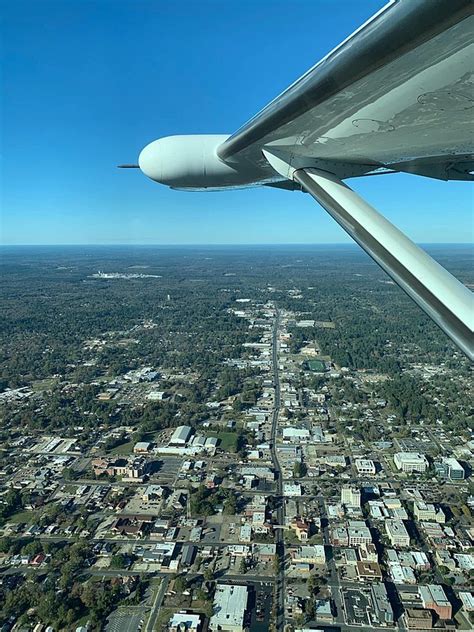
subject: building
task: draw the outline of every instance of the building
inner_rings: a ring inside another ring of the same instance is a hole
[[[397,468],[406,473],[410,473],[417,472],[421,473],[425,472],[428,467],[428,462],[425,456],[419,453],[413,452],[399,452],[394,455],[394,461]]]
[[[135,454],[142,454],[147,453],[150,451],[151,447],[151,443],[149,442],[137,442],[135,445],[133,450]]]
[[[254,477],[258,479],[269,481],[275,481],[275,472],[271,469],[267,467],[253,466],[243,466],[240,470],[242,477]]]
[[[210,620],[209,629],[213,632],[243,632],[245,625],[245,617],[248,601],[248,587],[239,585],[217,584],[214,599],[213,611],[214,613]]]
[[[162,499],[164,495],[164,489],[162,486],[153,484],[154,485],[149,485],[143,490],[142,497],[143,501],[148,502],[146,503],[157,501]]]
[[[362,580],[367,580],[371,581],[375,580],[382,581],[382,572],[380,566],[377,562],[367,562],[357,561],[356,566],[358,577]]]
[[[315,616],[319,622],[332,623],[334,619],[330,600],[317,599],[315,602],[314,607]]]
[[[276,554],[276,544],[257,543],[252,545],[252,551],[253,555],[257,557],[261,562],[268,563],[273,562],[275,558]]]
[[[189,439],[192,433],[192,428],[188,426],[178,426],[175,430],[170,440],[170,445],[185,446]]]
[[[341,503],[347,506],[360,507],[361,503],[361,493],[359,489],[354,487],[346,486],[342,486],[341,491]]]
[[[300,443],[305,443],[309,440],[310,436],[309,430],[305,428],[300,428],[291,427],[283,429],[283,442]]]
[[[301,496],[302,494],[302,489],[300,484],[298,483],[284,483],[283,486],[283,495],[286,496]]]
[[[453,458],[443,458],[442,461],[443,465],[447,468],[447,477],[451,480],[463,480],[465,477],[465,471],[461,464],[457,460]]]
[[[429,610],[418,608],[407,608],[404,613],[403,618],[406,627],[410,630],[429,630],[433,628],[432,615]]]
[[[376,618],[381,625],[393,625],[394,621],[394,615],[384,583],[374,583],[371,587],[371,596],[373,601]]]
[[[196,546],[189,544],[184,544],[181,555],[181,567],[189,567],[192,565],[195,558],[196,550]]]
[[[310,535],[311,528],[311,524],[301,518],[297,517],[289,524],[289,528],[295,531],[297,538],[301,541],[307,541]]]
[[[463,606],[463,609],[467,611],[468,612],[473,612],[474,610],[474,598],[472,593],[470,592],[459,592],[458,596],[462,602]]]
[[[348,524],[348,544],[351,546],[364,544],[368,544],[372,542],[372,537],[369,529],[364,521],[354,520],[350,520]]]
[[[376,548],[374,544],[364,544],[359,546],[358,553],[359,559],[363,562],[378,562],[378,556]]]
[[[334,546],[338,546],[342,547],[350,545],[349,544],[348,530],[344,527],[339,526],[335,526],[331,528],[330,535],[331,542]]]
[[[200,632],[201,628],[201,615],[197,614],[188,613],[180,612],[173,615],[169,622],[168,627],[169,632]]]
[[[240,527],[239,538],[240,542],[245,542],[247,543],[251,541],[252,537],[252,527],[250,524],[246,523]]]
[[[299,546],[296,550],[292,552],[292,559],[294,564],[301,563],[305,563],[315,565],[324,565],[326,560],[325,554],[325,550],[323,545],[307,545],[303,546]]]
[[[423,607],[435,611],[441,619],[452,619],[452,606],[446,595],[441,585],[430,584],[426,586],[419,586],[419,592]]]
[[[355,459],[355,465],[356,469],[359,475],[376,475],[376,469],[374,461],[369,459]]]
[[[393,546],[404,547],[408,547],[410,544],[410,538],[402,520],[392,519],[387,519],[385,522],[385,527],[387,535],[392,545]]]
[[[413,511],[414,515],[418,521],[429,521],[437,522],[441,524],[445,524],[445,515],[441,508],[436,508],[434,504],[428,503],[423,502],[425,501],[415,501]]]

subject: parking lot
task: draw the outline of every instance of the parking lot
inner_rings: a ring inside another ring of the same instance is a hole
[[[141,629],[144,618],[144,609],[139,609],[138,611],[135,609],[128,608],[126,609],[119,609],[115,611],[109,616],[105,630],[108,632],[136,632]]]
[[[158,458],[158,462],[155,470],[151,477],[151,482],[166,485],[172,485],[175,483],[177,475],[183,463],[183,458],[179,457],[167,457],[159,455]]]

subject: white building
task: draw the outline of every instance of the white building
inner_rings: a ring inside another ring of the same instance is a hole
[[[192,428],[188,426],[180,426],[175,429],[170,440],[170,444],[175,445],[184,446],[187,442],[192,432]]]
[[[376,475],[376,469],[374,461],[369,459],[355,459],[355,465],[356,469],[359,475]]]
[[[361,493],[359,489],[354,487],[346,486],[342,486],[341,491],[341,503],[346,506],[359,507],[361,506]]]
[[[283,495],[286,496],[300,496],[302,495],[302,491],[301,486],[299,483],[284,483],[283,488]]]
[[[146,502],[152,502],[163,498],[164,492],[164,488],[159,485],[148,485],[143,491],[142,495],[142,499]]]
[[[241,542],[245,542],[247,543],[251,541],[252,537],[252,528],[250,524],[245,524],[240,527],[239,539]]]
[[[465,477],[465,473],[464,469],[460,463],[456,459],[451,457],[449,458],[444,457],[442,460],[443,464],[447,467],[447,473],[448,477],[452,480],[463,480]]]
[[[390,541],[393,546],[408,547],[410,544],[410,538],[402,520],[389,519],[385,521],[385,527],[388,537]]]
[[[310,437],[310,433],[308,429],[302,428],[289,427],[283,429],[283,442],[304,443],[308,441]]]
[[[197,614],[193,614],[182,612],[173,615],[169,622],[168,627],[169,632],[200,632],[201,628],[201,615]]]
[[[217,584],[214,599],[213,609],[214,613],[210,620],[209,626],[209,630],[213,632],[243,632],[244,628],[244,621],[248,600],[248,587],[237,585]]]
[[[293,563],[302,563],[323,565],[326,561],[324,545],[303,545],[296,550],[292,555]]]
[[[474,598],[472,593],[470,592],[459,592],[458,596],[461,600],[463,604],[464,609],[469,612],[470,612],[474,611]]]
[[[147,453],[150,451],[151,447],[151,443],[149,442],[137,442],[135,445],[133,450],[135,454]]]
[[[438,507],[437,509],[434,504],[423,502],[425,501],[415,501],[414,504],[413,513],[417,520],[422,521],[428,521],[437,522],[441,524],[445,524],[446,517],[442,509]]]
[[[422,473],[425,472],[428,467],[428,462],[426,458],[423,454],[412,452],[399,452],[394,455],[394,461],[397,468],[402,471],[408,473],[418,472]]]
[[[369,529],[364,521],[354,520],[350,520],[348,524],[348,530],[347,528],[348,538],[348,545],[356,545],[367,544],[372,542],[372,537]]]

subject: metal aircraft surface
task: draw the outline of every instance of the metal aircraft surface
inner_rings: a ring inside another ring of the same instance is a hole
[[[474,360],[474,302],[472,293],[343,182],[350,177],[402,172],[446,180],[474,180],[474,6],[471,0],[393,0],[232,135],[178,135],[158,139],[146,146],[139,155],[138,166],[150,179],[175,189],[204,191],[260,185],[309,192],[343,228],[441,328],[470,359]]]

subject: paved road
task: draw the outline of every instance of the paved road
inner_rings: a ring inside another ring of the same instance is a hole
[[[145,632],[153,632],[156,622],[168,585],[169,581],[169,577],[163,577],[159,586],[156,592],[155,598],[152,605],[152,609],[145,628]]]
[[[333,548],[330,543],[329,524],[324,498],[318,495],[317,499],[319,506],[322,533],[327,557],[327,567],[329,571],[329,575],[328,582],[331,586],[332,597],[336,606],[337,615],[336,620],[339,622],[344,622],[342,602],[340,591],[340,583],[336,566],[333,554]]]
[[[279,525],[285,525],[285,509],[283,495],[283,487],[282,474],[276,448],[276,442],[278,421],[280,409],[280,389],[278,355],[278,331],[280,320],[280,316],[277,309],[273,327],[272,361],[273,365],[273,375],[275,390],[275,398],[272,422],[271,443],[271,449],[273,465],[277,478],[277,494],[276,498],[277,508],[277,520]],[[279,568],[276,577],[275,593],[276,599],[276,628],[277,632],[283,632],[285,627],[285,554],[284,529],[275,529],[276,549],[279,562]]]

